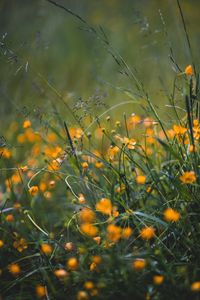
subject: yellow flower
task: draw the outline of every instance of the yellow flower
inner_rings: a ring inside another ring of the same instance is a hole
[[[37,194],[39,190],[38,186],[33,186],[29,188],[29,192],[31,196],[33,196],[37,195]]]
[[[187,132],[187,128],[183,127],[179,125],[173,125],[173,130],[176,135],[183,135]]]
[[[153,275],[153,280],[154,284],[158,285],[162,284],[164,280],[164,276],[160,275],[155,275],[154,277]]]
[[[88,290],[90,290],[94,288],[94,285],[92,281],[86,281],[84,285],[84,288]]]
[[[180,218],[180,213],[177,211],[171,208],[167,208],[164,212],[163,215],[164,213],[164,217],[166,221],[171,222],[177,222]]]
[[[92,209],[88,208],[84,208],[80,211],[79,216],[80,222],[85,223],[90,223],[94,222],[96,217],[94,211],[93,213]]]
[[[41,250],[44,254],[49,255],[51,254],[53,250],[51,245],[45,243],[41,245]]]
[[[195,292],[196,292],[200,291],[200,281],[195,281],[197,282],[193,282],[191,285],[191,290]]]
[[[31,121],[28,119],[24,121],[23,124],[23,128],[25,129],[31,127]]]
[[[186,172],[185,172],[179,177],[182,182],[186,184],[191,184],[195,182],[196,180],[196,176],[194,172],[192,171],[188,171]]]
[[[146,176],[142,175],[138,175],[136,178],[136,183],[138,184],[142,184],[140,185],[145,184],[146,180]]]
[[[102,162],[98,161],[95,163],[95,167],[99,169],[103,168],[104,166],[104,164]]]
[[[77,298],[75,299],[80,300],[89,300],[89,296],[87,292],[85,291],[79,291],[77,295]]]
[[[97,264],[94,262],[91,263],[89,269],[90,267],[90,271],[93,271],[97,269]]]
[[[19,274],[21,272],[21,268],[20,268],[19,264],[15,263],[13,263],[9,265],[8,268],[9,272],[13,275],[15,276]]]
[[[46,291],[45,286],[41,285],[37,285],[35,291],[36,289],[36,293],[37,297],[41,298],[46,296]]]
[[[54,270],[54,274],[57,278],[62,280],[67,278],[69,274],[68,273],[65,269],[59,269],[55,271]]]
[[[141,259],[137,258],[139,259],[134,260],[132,264],[132,266],[135,270],[139,271],[145,268],[146,266],[146,260],[145,259]]]
[[[126,137],[123,138],[123,143],[128,149],[133,150],[135,149],[136,141],[136,140],[132,138],[133,139],[130,139]]]
[[[77,258],[74,257],[70,257],[72,258],[69,258],[67,262],[67,266],[70,270],[75,271],[78,267],[78,262]]]
[[[74,250],[75,247],[73,243],[71,242],[67,242],[64,246],[65,250],[70,251]]]
[[[4,243],[1,239],[0,241],[0,248],[2,248],[4,244]]]
[[[155,235],[155,230],[154,228],[150,226],[151,227],[145,227],[140,231],[140,235],[143,239],[148,240],[152,239]]]
[[[0,148],[0,152],[1,156],[2,157],[6,159],[9,159],[11,156],[11,151],[9,149],[5,148]]]
[[[122,230],[122,238],[127,239],[130,237],[133,231],[132,228],[128,227],[124,228]]]
[[[113,224],[109,224],[107,228],[107,235],[108,239],[112,242],[118,242],[121,237],[121,227],[117,226]]]
[[[14,242],[13,244],[14,248],[15,248],[20,252],[21,252],[26,249],[27,249],[28,246],[26,240],[24,238],[20,238],[20,239]]]
[[[186,66],[185,70],[185,74],[189,76],[189,75],[193,75],[193,70],[192,65],[187,65],[189,66]]]
[[[106,198],[102,198],[99,202],[96,203],[96,210],[101,212],[102,213],[107,215],[111,215],[112,211],[112,204],[110,200]]]
[[[86,202],[86,200],[83,194],[81,192],[78,196],[79,203],[81,204],[85,204]]]
[[[14,220],[14,216],[12,214],[8,214],[6,217],[6,221],[9,222],[13,222]]]
[[[93,225],[90,223],[83,223],[80,228],[81,228],[81,231],[85,234],[91,237],[95,237],[97,235],[98,231],[97,227]]]
[[[83,169],[87,169],[88,167],[88,163],[86,162],[82,162],[81,164]]]
[[[102,261],[102,257],[98,255],[94,255],[96,256],[92,256],[92,261],[97,265],[99,265]]]
[[[99,236],[97,236],[92,239],[99,245],[101,241],[101,237]]]

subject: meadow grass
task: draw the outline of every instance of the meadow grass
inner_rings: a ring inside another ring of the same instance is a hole
[[[122,91],[130,96],[130,102],[141,106],[144,112],[141,116],[133,112],[122,114],[118,120],[115,116],[115,107],[122,107],[123,103],[117,104],[101,113],[88,114],[86,105],[84,112],[84,119],[78,119],[75,112],[64,100],[59,92],[39,74],[44,83],[66,107],[75,120],[73,126],[58,115],[47,124],[40,119],[40,127],[36,126],[36,115],[27,115],[25,119],[12,122],[6,132],[6,141],[2,137],[0,152],[1,157],[0,210],[0,294],[2,299],[75,299],[79,300],[96,299],[200,299],[200,225],[199,221],[200,207],[199,201],[200,183],[200,155],[199,142],[200,138],[199,75],[196,69],[189,38],[179,0],[177,1],[190,54],[191,59],[182,69],[175,60],[171,49],[171,58],[174,68],[174,83],[172,91],[168,96],[169,106],[172,112],[173,120],[163,121],[144,86],[122,57],[112,48],[103,30],[97,31],[80,17],[64,7],[60,7],[73,15],[86,25],[91,34],[100,39],[126,76],[132,80],[135,93],[125,90]],[[98,109],[98,96],[96,101]]]

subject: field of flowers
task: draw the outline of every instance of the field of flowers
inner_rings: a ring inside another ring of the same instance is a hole
[[[141,115],[133,111],[123,113],[123,102],[104,109],[102,113],[98,113],[98,104],[93,117],[85,110],[83,119],[78,119],[76,113],[82,102],[79,102],[75,110],[70,107],[58,90],[47,81],[46,83],[57,99],[65,105],[72,120],[63,119],[58,112],[47,124],[37,111],[24,112],[24,117],[15,120],[10,123],[0,141],[0,300],[41,299],[71,300],[108,299],[144,299],[148,300],[191,299],[200,299],[200,114],[200,89],[199,74],[195,63],[192,59],[192,50],[182,14],[182,19],[191,59],[181,66],[171,56],[174,72],[173,86],[168,97],[168,105],[171,109],[171,117],[164,121],[141,81],[120,56],[113,57],[133,82],[135,93],[125,90],[131,102],[142,109]],[[115,107],[121,108],[122,113],[115,115]],[[179,5],[180,14],[184,13]],[[101,101],[96,97],[95,102]]]

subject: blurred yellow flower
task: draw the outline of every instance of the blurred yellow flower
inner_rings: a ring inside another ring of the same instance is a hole
[[[26,248],[27,249],[28,246],[26,240],[23,238],[18,239],[20,240],[14,241],[13,245],[15,249],[16,248],[19,252],[23,252]]]
[[[19,264],[15,263],[13,263],[9,265],[8,268],[9,272],[13,275],[15,276],[19,274],[21,272],[21,268],[20,268]]]
[[[107,228],[107,238],[112,242],[118,242],[121,237],[121,227],[117,226],[114,224],[109,224]]]
[[[158,285],[162,284],[164,280],[164,276],[160,275],[155,275],[154,277],[153,275],[153,280],[154,284]]]
[[[112,204],[110,200],[106,198],[102,198],[99,202],[96,203],[96,210],[101,212],[102,213],[107,215],[111,215],[112,211]]]
[[[188,75],[193,75],[193,70],[192,65],[187,65],[189,66],[186,66],[185,70],[185,74]]]
[[[86,281],[84,284],[84,288],[88,290],[90,290],[94,288],[94,283],[91,281]]]
[[[95,221],[96,217],[96,216],[92,209],[86,207],[82,209],[79,213],[79,218],[80,222],[85,223],[91,223]]]
[[[146,176],[142,175],[138,175],[136,178],[136,183],[138,184],[142,184],[140,185],[145,184],[146,180]]]
[[[89,300],[89,296],[87,292],[85,291],[79,291],[77,295],[77,298],[75,299],[80,300]]]
[[[133,231],[132,228],[128,227],[124,228],[123,227],[121,237],[125,239],[127,239],[131,236]]]
[[[146,260],[144,259],[137,258],[139,259],[134,260],[132,264],[132,266],[135,270],[139,271],[145,268],[146,266]]]
[[[193,282],[191,285],[191,290],[195,292],[199,292],[200,290],[200,281],[195,281],[197,282]]]
[[[40,191],[39,190],[38,186],[33,186],[29,188],[29,192],[31,196],[33,196],[38,195],[36,194]]]
[[[87,235],[91,237],[95,237],[97,235],[98,231],[97,227],[93,225],[90,223],[83,223],[80,227],[82,232]]]
[[[180,218],[180,213],[177,211],[171,208],[167,208],[164,212],[163,215],[164,213],[164,217],[166,221],[171,222],[177,222]]]
[[[23,128],[25,129],[31,127],[31,121],[28,119],[24,121],[23,124]]]
[[[46,290],[45,286],[41,285],[37,285],[35,290],[36,292],[37,297],[42,298],[46,296]]]
[[[78,267],[78,261],[76,257],[72,257],[70,258],[69,258],[67,262],[67,266],[70,270],[75,271]]]
[[[155,228],[154,228],[150,226],[151,227],[146,227],[142,228],[141,232],[140,230],[140,235],[143,239],[148,240],[152,239],[155,235]]]
[[[57,278],[62,280],[67,278],[69,274],[68,273],[65,269],[57,269],[59,270],[55,270],[54,273],[54,274]]]
[[[188,171],[186,172],[185,172],[179,177],[182,182],[186,184],[191,184],[195,182],[196,180],[196,176],[194,172],[192,171]]]
[[[46,243],[45,243],[41,245],[41,250],[44,254],[49,255],[51,254],[53,250],[52,246]]]

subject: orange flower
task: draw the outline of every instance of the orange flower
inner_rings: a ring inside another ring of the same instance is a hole
[[[48,170],[52,171],[56,171],[60,169],[61,166],[59,162],[59,159],[55,159],[51,161],[48,166]]]
[[[39,190],[38,186],[33,186],[29,188],[29,192],[31,196],[33,196],[37,195],[37,194]]]
[[[130,237],[133,231],[132,228],[128,227],[124,228],[123,227],[122,234],[122,238],[127,239]]]
[[[138,271],[139,271],[145,268],[146,266],[146,260],[145,259],[141,259],[137,258],[139,259],[134,260],[132,264],[133,268]]]
[[[93,271],[97,269],[97,264],[94,262],[93,261],[90,265],[89,269],[91,270],[89,271]]]
[[[82,223],[91,223],[95,221],[96,216],[94,212],[93,213],[92,209],[88,208],[84,208],[80,211],[79,216],[79,218]]]
[[[142,184],[140,185],[145,184],[146,180],[146,176],[142,175],[138,175],[136,178],[136,183],[138,184]]]
[[[136,141],[136,140],[132,138],[133,139],[130,139],[126,137],[123,138],[123,143],[128,149],[133,150],[135,149]]]
[[[154,277],[153,275],[153,280],[154,284],[158,285],[162,284],[164,280],[164,276],[160,275],[155,275]]]
[[[103,168],[104,166],[104,164],[102,162],[98,161],[95,163],[95,167],[99,169]]]
[[[78,196],[79,196],[78,199],[80,204],[85,204],[86,202],[86,200],[83,194],[80,193]]]
[[[9,272],[13,275],[15,276],[19,274],[21,272],[21,268],[20,268],[19,264],[15,263],[13,263],[9,265],[8,268]]]
[[[121,227],[117,226],[113,224],[109,224],[107,228],[107,235],[108,239],[112,242],[118,242],[121,237]]]
[[[141,237],[146,240],[148,240],[152,239],[155,235],[155,230],[154,228],[150,226],[151,227],[144,227],[140,232]]]
[[[115,157],[119,151],[119,148],[116,146],[110,146],[107,152],[108,153],[108,157],[110,161],[113,161]]]
[[[41,245],[41,250],[44,254],[49,255],[51,254],[53,250],[51,245],[45,243]]]
[[[189,142],[189,138],[187,132],[187,128],[183,127],[179,125],[174,125],[173,128],[174,133],[179,142],[184,142],[184,144],[188,144]]]
[[[95,237],[97,235],[98,231],[97,227],[93,225],[90,223],[83,223],[80,228],[81,228],[81,231],[85,234],[91,237]]]
[[[179,177],[182,182],[186,184],[191,184],[195,182],[196,180],[196,176],[194,172],[192,171],[188,171],[186,172],[185,172]]]
[[[97,265],[99,265],[102,261],[102,257],[98,255],[94,255],[96,256],[92,256],[92,261]]]
[[[78,262],[77,258],[74,257],[70,257],[72,258],[69,258],[67,262],[67,266],[70,270],[75,271],[78,267]]]
[[[110,200],[106,198],[102,198],[99,202],[96,203],[96,210],[101,212],[102,213],[107,215],[111,215],[112,211],[112,204]]]
[[[86,162],[82,162],[81,164],[83,169],[87,169],[88,167],[88,163]]]
[[[54,275],[58,278],[62,280],[67,278],[68,276],[68,274],[66,270],[64,269],[59,269],[55,271],[54,270]]]
[[[200,281],[195,281],[197,282],[193,282],[191,285],[191,290],[195,292],[199,292],[200,290]]]
[[[86,281],[84,285],[84,288],[88,290],[90,290],[94,288],[94,285],[92,281]]]
[[[12,214],[8,214],[6,217],[6,221],[9,222],[13,222],[14,220],[14,216]]]
[[[0,248],[2,248],[4,244],[4,243],[1,239],[0,241]]]
[[[186,66],[185,70],[185,74],[189,76],[193,75],[193,70],[192,65],[187,65],[189,66]]]
[[[64,245],[65,250],[70,251],[72,251],[75,247],[73,243],[71,242],[69,242]]]
[[[101,241],[101,237],[99,236],[97,236],[92,239],[99,245]]]
[[[131,125],[134,126],[140,123],[141,121],[141,120],[140,116],[139,116],[134,113],[133,113],[129,119],[128,121],[129,129],[131,128]]]
[[[72,139],[77,138],[75,139],[80,139],[83,135],[83,130],[80,128],[69,128],[69,132]]]
[[[177,222],[180,218],[180,213],[177,211],[171,208],[167,208],[164,212],[163,215],[164,213],[164,217],[166,221],[171,222]]]
[[[36,288],[36,293],[37,297],[41,298],[46,296],[46,290],[45,286],[41,285],[37,285]]]
[[[77,298],[75,299],[80,300],[89,300],[89,296],[87,292],[85,291],[79,291],[77,295]]]
[[[28,119],[24,121],[23,124],[23,128],[25,129],[31,127],[31,121]]]
[[[26,240],[24,238],[20,238],[20,239],[14,242],[13,244],[14,248],[15,248],[20,252],[21,252],[26,249],[27,249],[28,246]]]

